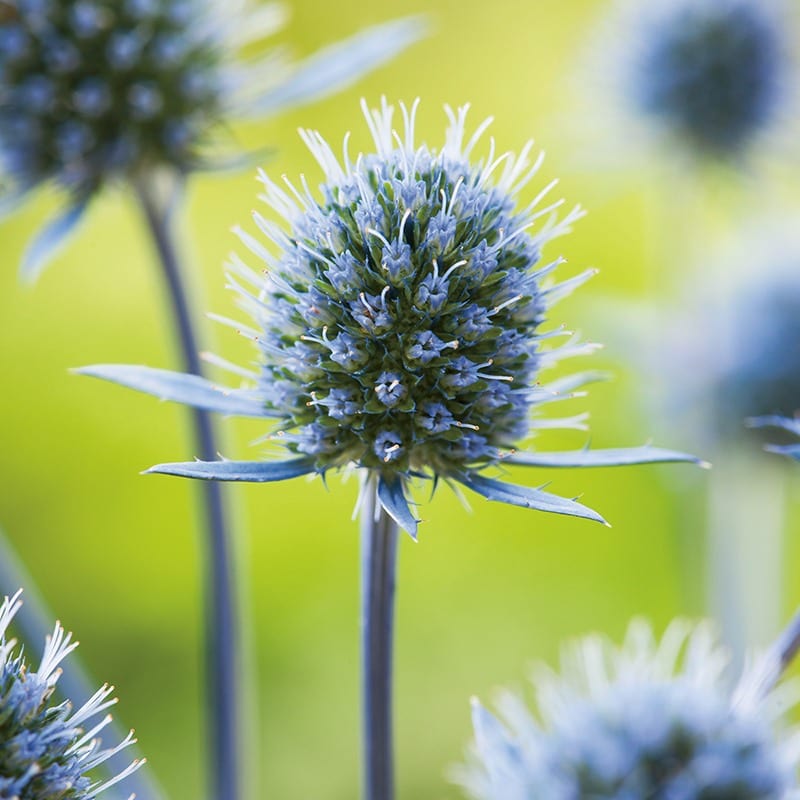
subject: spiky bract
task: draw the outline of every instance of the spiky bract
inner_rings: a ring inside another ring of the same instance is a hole
[[[104,686],[80,708],[74,709],[69,700],[57,701],[54,696],[61,671],[58,665],[77,645],[58,623],[48,639],[38,669],[33,669],[20,650],[15,649],[15,640],[7,638],[7,629],[20,605],[19,592],[13,597],[6,597],[0,607],[0,798],[7,800],[90,800],[128,775],[143,762],[134,762],[120,774],[107,781],[98,778],[96,769],[114,754],[135,741],[132,734],[114,748],[102,749],[97,735],[110,721],[110,716],[97,717],[117,701],[111,697],[112,688]]]

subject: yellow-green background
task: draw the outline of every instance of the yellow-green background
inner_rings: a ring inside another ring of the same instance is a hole
[[[42,196],[0,229],[3,259],[0,282],[0,519],[52,607],[81,640],[81,654],[95,675],[118,686],[120,718],[136,728],[153,770],[172,798],[198,798],[204,781],[200,671],[201,554],[194,528],[194,486],[180,480],[137,474],[152,463],[193,457],[184,410],[132,392],[68,374],[67,367],[120,361],[166,367],[176,364],[165,298],[135,207],[122,191],[97,201],[80,233],[33,290],[18,285],[16,270],[25,243],[56,200]],[[597,628],[619,638],[630,616],[644,614],[660,628],[675,614],[701,612],[702,492],[708,474],[690,467],[665,466],[609,471],[514,474],[530,484],[553,479],[553,491],[582,498],[612,521],[614,528],[475,501],[469,514],[446,489],[419,510],[425,521],[418,544],[402,540],[398,601],[396,710],[399,797],[450,798],[460,795],[443,774],[460,757],[470,732],[468,699],[502,685],[521,685],[534,659],[554,659],[559,640]],[[591,338],[597,304],[616,292],[633,299],[645,291],[660,242],[652,242],[652,177],[647,170],[620,182],[618,174],[576,169],[591,153],[578,153],[569,128],[591,130],[594,118],[574,100],[574,63],[603,6],[599,2],[441,0],[398,4],[294,0],[292,21],[280,38],[302,55],[371,23],[413,11],[429,12],[433,34],[388,66],[338,96],[238,132],[246,145],[275,147],[270,173],[320,175],[295,134],[297,126],[316,127],[334,144],[352,127],[354,151],[368,144],[357,100],[422,98],[418,138],[437,145],[444,134],[443,104],[471,103],[473,125],[491,113],[500,149],[519,149],[531,135],[549,152],[543,172],[524,193],[529,200],[550,176],[563,176],[559,191],[570,201],[588,203],[590,215],[550,250],[570,258],[564,273],[595,265],[602,273],[554,311],[553,318]],[[351,800],[358,793],[358,527],[350,520],[357,484],[332,478],[327,492],[320,481],[231,488],[228,497],[237,505],[240,590],[249,615],[249,646],[258,692],[247,702],[255,720],[245,748],[251,797]],[[230,226],[248,221],[258,187],[251,174],[193,178],[185,227],[202,307],[235,316],[232,299],[223,289],[222,260],[237,243]],[[664,422],[647,420],[632,372],[613,348],[595,357],[593,366],[615,368],[619,377],[572,404],[572,411],[591,410],[594,446],[640,444],[658,429],[661,444],[692,449],[689,432],[677,430],[664,441]],[[247,444],[263,431],[258,422],[224,422],[228,457],[254,457]],[[236,361],[250,357],[249,345],[224,328],[207,332],[217,351]],[[587,435],[572,433],[543,438],[545,447],[581,446]],[[795,548],[788,547],[786,576],[797,575]],[[788,611],[800,598],[792,582],[783,603]]]

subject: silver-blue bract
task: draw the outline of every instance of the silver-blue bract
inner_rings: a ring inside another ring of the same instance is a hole
[[[475,701],[473,713],[475,740],[469,763],[453,775],[476,800],[754,800],[789,800],[798,789],[795,773],[799,754],[793,730],[777,730],[776,720],[791,704],[790,696],[772,688],[797,647],[797,624],[731,688],[726,676],[727,655],[707,626],[674,622],[658,642],[648,624],[633,622],[621,649],[598,637],[585,638],[564,652],[561,675],[545,670],[535,679],[538,710],[534,715],[515,694],[502,697],[500,720]]]
[[[21,605],[20,592],[0,603],[0,797],[9,800],[89,800],[122,780],[144,762],[135,760],[121,773],[106,781],[96,778],[97,768],[118,752],[134,742],[133,733],[114,748],[103,749],[97,736],[110,721],[110,715],[102,713],[117,702],[111,695],[113,688],[104,686],[80,708],[74,709],[69,700],[57,701],[53,698],[61,671],[59,664],[78,646],[57,622],[52,635],[48,637],[38,669],[33,669],[20,650],[15,649],[16,641],[7,637],[8,628]]]
[[[295,456],[288,462],[230,462],[159,465],[153,471],[221,480],[270,481],[352,465],[380,475],[379,495],[385,510],[413,535],[417,525],[407,503],[406,483],[412,477],[440,479],[459,483],[488,498],[526,507],[600,520],[600,515],[575,501],[488,478],[482,471],[499,463],[554,467],[604,466],[655,461],[691,460],[683,454],[649,448],[561,453],[519,453],[514,447],[532,428],[576,425],[574,421],[537,418],[542,405],[568,397],[597,374],[586,372],[542,384],[541,372],[560,358],[591,352],[593,348],[570,339],[559,346],[552,345],[564,331],[543,328],[548,309],[592,274],[587,272],[557,284],[552,277],[561,260],[540,264],[543,245],[566,230],[581,213],[576,209],[559,221],[555,215],[560,202],[543,204],[551,183],[523,210],[515,210],[516,195],[537,172],[542,156],[529,163],[530,142],[518,157],[493,152],[471,164],[470,159],[488,120],[469,138],[465,129],[466,107],[452,113],[443,149],[437,151],[414,142],[415,107],[402,107],[404,126],[401,134],[392,129],[393,108],[384,102],[379,111],[364,110],[377,152],[351,160],[345,147],[341,163],[318,133],[307,131],[302,135],[326,175],[319,200],[307,185],[279,187],[263,174],[264,199],[286,222],[286,230],[257,213],[254,219],[266,241],[239,230],[240,238],[261,264],[255,272],[234,256],[230,266],[229,283],[254,321],[253,326],[232,325],[251,336],[259,351],[259,371],[233,370],[248,379],[252,388],[229,390],[195,377],[137,367],[98,366],[84,371],[161,396],[222,413],[276,418],[275,440]]]
[[[282,5],[268,4],[249,10],[247,0],[3,0],[0,4],[0,177],[8,184],[7,195],[0,203],[12,211],[26,193],[50,181],[69,194],[68,209],[49,225],[27,253],[27,269],[34,274],[56,245],[72,230],[95,192],[114,179],[134,180],[164,165],[181,173],[225,165],[226,159],[216,158],[209,145],[231,119],[246,116],[262,117],[330,93],[390,58],[421,35],[420,19],[406,19],[372,27],[295,65],[277,49],[245,62],[235,59],[242,46],[255,45],[281,27],[286,16]]]
[[[800,439],[800,418],[789,418],[777,416],[765,416],[767,417],[752,418],[747,421],[748,426],[756,428],[771,428],[786,431],[794,437]],[[788,456],[800,462],[800,442],[794,442],[789,444],[770,444],[765,447],[768,451]]]
[[[672,134],[689,150],[699,155],[729,159],[741,156],[757,137],[770,128],[779,116],[782,103],[787,100],[787,85],[791,72],[781,17],[773,0],[631,0],[623,14],[628,16],[622,24],[624,40],[619,43],[620,56],[623,60],[620,90],[624,93],[623,102]]]

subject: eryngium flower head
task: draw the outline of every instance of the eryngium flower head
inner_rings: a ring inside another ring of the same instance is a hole
[[[414,144],[414,112],[403,107],[404,136],[392,130],[392,108],[384,103],[380,111],[364,110],[377,149],[374,154],[338,161],[319,134],[307,131],[302,135],[326,175],[319,200],[306,185],[282,189],[262,174],[266,202],[286,220],[288,233],[256,212],[256,223],[278,254],[244,231],[239,236],[266,268],[266,277],[233,258],[229,281],[256,322],[252,328],[234,327],[251,335],[260,352],[260,371],[246,374],[254,389],[226,391],[200,379],[144,368],[100,366],[85,371],[172,399],[221,412],[278,418],[278,432],[273,438],[298,458],[286,463],[230,462],[165,465],[155,469],[193,477],[267,481],[351,465],[379,473],[381,501],[408,531],[416,530],[402,487],[408,477],[434,477],[457,481],[484,496],[523,506],[598,519],[598,514],[571,500],[489,479],[478,471],[501,462],[541,466],[591,466],[687,459],[680,454],[648,448],[555,454],[515,452],[514,447],[533,428],[559,423],[534,416],[544,403],[563,398],[596,375],[586,372],[542,386],[540,373],[559,358],[593,350],[572,340],[556,348],[542,346],[560,332],[542,329],[549,306],[587,278],[588,272],[556,284],[551,277],[560,260],[540,264],[543,245],[566,230],[581,213],[576,209],[559,222],[554,215],[558,202],[539,209],[548,186],[522,211],[516,210],[516,196],[537,170],[542,157],[529,164],[530,143],[517,159],[510,154],[469,162],[484,125],[468,140],[465,131],[466,108],[451,113],[445,145],[440,151]]]
[[[787,98],[787,85],[791,71],[783,29],[786,23],[771,0],[632,0],[624,10],[621,74],[619,80],[624,103],[675,138],[690,151],[700,155],[727,159],[741,155],[755,139],[775,123]]]
[[[78,646],[58,623],[52,635],[48,636],[39,668],[34,670],[19,650],[15,650],[16,640],[7,638],[8,627],[21,604],[19,591],[15,596],[5,598],[0,607],[0,798],[11,800],[90,800],[131,773],[144,762],[136,761],[114,778],[104,781],[96,777],[96,768],[116,753],[135,741],[132,734],[113,749],[102,749],[97,735],[110,721],[110,715],[96,718],[117,701],[110,698],[113,688],[104,686],[80,708],[74,710],[69,700],[55,701],[56,685],[61,673],[60,662]]]
[[[476,739],[471,763],[457,772],[456,777],[476,800],[710,800],[788,800],[796,789],[797,745],[788,731],[776,732],[776,717],[786,710],[785,697],[771,689],[797,647],[797,623],[732,689],[724,673],[728,657],[707,626],[674,622],[658,643],[649,626],[639,620],[631,625],[621,649],[598,637],[589,637],[572,645],[563,655],[561,676],[544,670],[536,680],[538,714],[532,714],[518,696],[506,695],[502,701],[502,723],[476,702],[473,715]]]
[[[229,3],[218,0],[0,0],[0,174],[14,187],[6,202],[13,209],[20,195],[50,180],[69,193],[71,201],[67,214],[48,230],[51,237],[59,237],[76,222],[89,199],[109,180],[132,179],[164,166],[182,173],[223,164],[208,151],[212,139],[233,117],[265,115],[322,95],[351,81],[359,74],[384,61],[420,35],[420,20],[408,19],[376,27],[323,52],[298,67],[290,66],[277,51],[245,64],[235,60],[237,50],[276,31],[286,18],[282,8],[274,3],[249,11],[244,0]]]
[[[578,211],[533,233],[532,222],[553,208],[517,213],[514,196],[533,173],[524,155],[470,165],[468,159],[473,144],[464,142],[463,112],[452,121],[441,153],[413,145],[413,109],[406,119],[406,139],[399,147],[392,137],[391,108],[385,107],[369,119],[378,152],[341,166],[321,139],[308,131],[304,138],[327,175],[321,198],[286,192],[262,175],[268,203],[287,217],[289,237],[257,215],[261,230],[283,249],[278,260],[266,259],[271,275],[256,311],[263,367],[259,378],[270,409],[279,417],[289,451],[310,456],[320,470],[350,463],[394,474],[429,469],[445,477],[460,474],[468,464],[494,462],[528,432],[530,413],[538,398],[533,386],[543,363],[558,353],[542,353],[540,329],[548,306],[564,287],[547,288],[543,280],[557,264],[538,265],[543,243],[566,229]],[[500,171],[495,186],[488,181],[494,171]]]

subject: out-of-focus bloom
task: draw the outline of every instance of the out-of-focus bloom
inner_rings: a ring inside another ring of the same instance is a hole
[[[765,416],[767,417],[753,418],[747,421],[750,427],[765,427],[781,429],[791,434],[795,437],[800,438],[800,418],[795,418],[791,419],[777,416]],[[766,450],[788,456],[800,462],[800,443],[795,442],[790,444],[771,444],[766,446]]]
[[[144,762],[135,760],[121,773],[106,781],[96,778],[96,769],[118,752],[135,741],[132,733],[114,748],[103,749],[97,736],[111,720],[110,715],[102,713],[117,702],[111,695],[113,687],[104,686],[80,708],[74,709],[69,700],[58,702],[53,697],[61,671],[59,664],[78,646],[57,622],[52,636],[48,636],[39,668],[34,670],[7,635],[8,628],[21,604],[19,592],[11,598],[6,597],[0,607],[0,797],[12,800],[89,800],[125,778]]]
[[[273,3],[250,9],[244,0],[0,0],[0,175],[9,183],[3,209],[12,212],[27,193],[45,183],[53,183],[70,196],[66,210],[46,227],[27,253],[25,267],[33,275],[57,244],[72,230],[95,193],[112,180],[135,180],[163,166],[181,173],[238,163],[236,159],[216,157],[209,145],[233,118],[262,117],[340,89],[371,68],[385,62],[420,36],[423,24],[415,17],[372,27],[297,64],[292,64],[279,49],[237,61],[237,53],[244,47],[255,45],[281,27],[286,16],[283,6]]]
[[[726,675],[728,656],[705,624],[694,626],[678,621],[670,625],[659,643],[648,625],[639,620],[632,623],[621,649],[600,637],[585,638],[564,651],[561,675],[544,670],[535,680],[538,711],[534,715],[519,697],[508,694],[501,700],[502,722],[475,701],[474,707],[475,742],[469,763],[454,775],[475,800],[691,800],[718,798],[742,800],[789,800],[797,790],[798,740],[792,731],[776,729],[787,709],[789,694],[773,687],[797,647],[797,619],[785,636],[733,686]]]
[[[569,397],[596,374],[584,372],[542,385],[539,374],[560,358],[591,352],[593,347],[570,339],[560,346],[542,347],[564,332],[542,329],[549,306],[587,279],[590,271],[556,284],[550,279],[560,260],[539,264],[543,245],[564,232],[581,213],[576,209],[559,222],[554,215],[559,202],[540,207],[549,185],[522,211],[515,210],[515,198],[542,162],[529,163],[530,143],[518,158],[508,153],[469,163],[485,122],[471,138],[465,132],[466,107],[453,114],[441,151],[414,144],[414,108],[405,109],[403,135],[392,130],[392,108],[384,103],[380,111],[364,110],[378,152],[351,160],[346,150],[341,164],[319,134],[308,131],[302,135],[326,175],[319,201],[305,183],[283,189],[262,174],[266,202],[287,221],[288,232],[256,213],[256,224],[279,255],[249,234],[239,230],[240,238],[266,269],[264,274],[251,271],[236,257],[230,264],[230,284],[255,322],[253,328],[232,324],[252,337],[261,355],[259,372],[242,372],[253,388],[230,391],[196,377],[139,367],[97,366],[84,371],[190,405],[224,413],[277,418],[275,439],[296,457],[289,461],[222,462],[159,465],[153,471],[209,479],[271,481],[352,465],[379,474],[379,498],[388,513],[413,535],[417,527],[406,498],[406,481],[418,477],[459,483],[488,498],[531,508],[600,520],[599,514],[577,503],[542,491],[500,482],[482,474],[484,469],[501,463],[547,467],[596,466],[693,459],[682,454],[650,448],[552,453],[518,453],[516,443],[537,427],[576,426],[583,418],[553,421],[530,416],[548,402]]]
[[[787,234],[784,223],[761,225],[756,231],[744,232],[699,265],[698,278],[687,287],[679,302],[661,310],[652,321],[655,334],[652,340],[633,355],[652,376],[647,383],[661,396],[653,401],[662,406],[661,415],[681,420],[681,426],[693,425],[697,441],[706,436],[729,441],[741,439],[745,418],[768,415],[791,416],[800,408],[800,241],[794,233]]]
[[[657,138],[665,138],[693,157],[735,161],[745,155],[752,145],[787,115],[786,108],[791,99],[792,69],[786,32],[788,16],[777,1],[768,0],[623,0],[601,35],[605,62],[619,109],[626,120],[626,144],[640,120]]]

